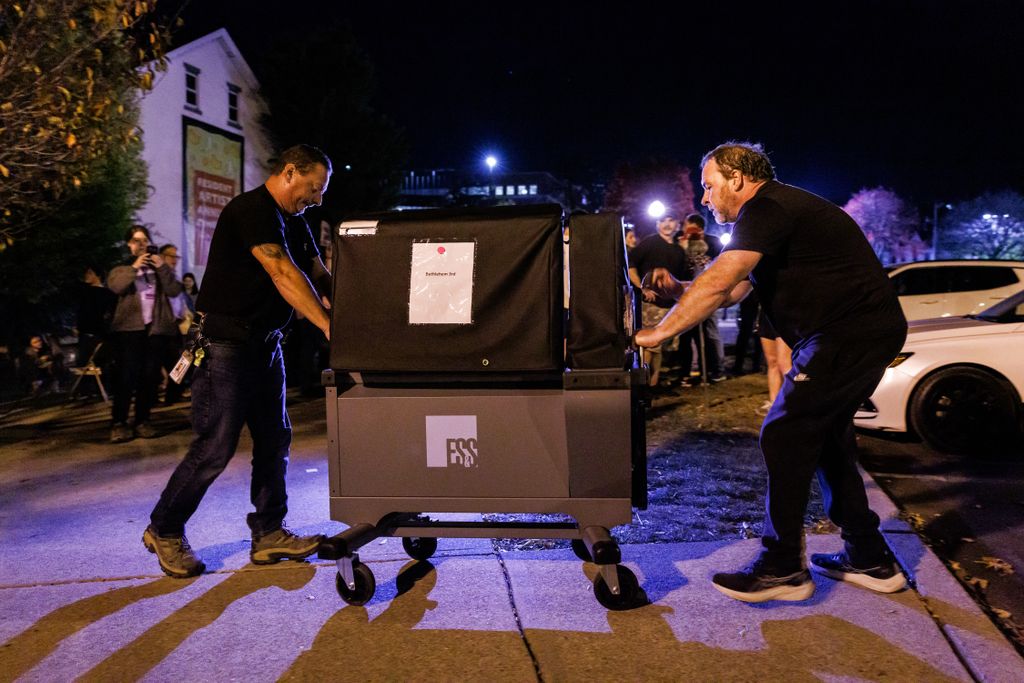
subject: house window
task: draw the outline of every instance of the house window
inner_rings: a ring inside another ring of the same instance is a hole
[[[538,186],[536,185],[530,185],[529,188],[529,195],[537,195],[538,191]]]
[[[499,185],[495,187],[495,196],[503,196],[504,192],[504,187]]]
[[[241,128],[239,117],[239,99],[240,87],[230,83],[227,84],[228,94],[228,124],[233,127],[237,128]]]
[[[528,193],[527,186],[525,185],[519,185],[518,188],[518,194],[521,195],[527,195]]]
[[[185,66],[185,97],[186,101],[185,106],[189,111],[199,112],[199,98],[198,85],[200,69],[191,65],[186,63]]]
[[[509,186],[506,186],[506,195],[511,196],[515,194],[515,186],[511,185],[507,185]]]

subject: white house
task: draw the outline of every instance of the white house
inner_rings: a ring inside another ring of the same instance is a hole
[[[221,29],[167,53],[167,72],[158,73],[152,90],[144,94],[140,101],[140,124],[144,148],[143,157],[149,168],[150,198],[138,218],[149,227],[157,244],[174,243],[181,256],[178,275],[192,271],[200,281],[205,269],[210,238],[222,207],[235,195],[264,183],[272,148],[259,122],[266,108],[258,93],[259,83],[226,30]]]

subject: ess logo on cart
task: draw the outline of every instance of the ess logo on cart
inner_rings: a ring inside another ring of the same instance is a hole
[[[428,467],[455,467],[476,468],[478,463],[477,419],[475,415],[461,416],[449,415],[447,416],[425,416],[426,424],[426,454]]]

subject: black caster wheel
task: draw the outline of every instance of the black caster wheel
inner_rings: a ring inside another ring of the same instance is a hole
[[[591,562],[592,558],[583,540],[581,539],[571,539],[571,547],[575,555],[581,560],[585,562]]]
[[[615,611],[627,610],[644,604],[643,592],[635,575],[630,569],[622,565],[615,565],[620,589],[618,596],[612,593],[602,574],[598,574],[594,580],[594,594],[599,603],[607,609]]]
[[[403,537],[402,542],[403,548],[412,559],[423,561],[428,559],[433,556],[437,548],[437,539],[432,537]]]
[[[353,563],[353,572],[356,586],[351,591],[339,572],[336,576],[336,588],[339,595],[348,605],[361,606],[367,603],[375,593],[375,579],[370,569],[362,563]]]

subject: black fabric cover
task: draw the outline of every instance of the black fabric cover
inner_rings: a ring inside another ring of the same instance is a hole
[[[573,215],[569,221],[569,255],[570,291],[569,318],[567,333],[567,366],[572,369],[623,369],[632,358],[628,353],[632,330],[632,289],[629,285],[621,216],[615,214]]]
[[[561,206],[553,205],[394,212],[369,217],[378,221],[376,235],[334,236],[334,289],[330,351],[330,364],[334,370],[362,372],[497,373],[563,370]],[[476,242],[471,324],[409,324],[412,244],[422,242]]]

